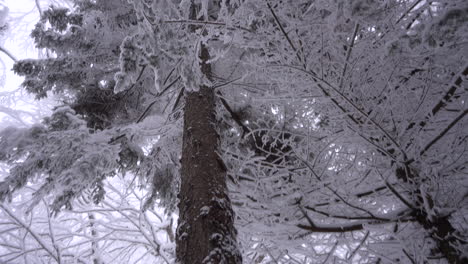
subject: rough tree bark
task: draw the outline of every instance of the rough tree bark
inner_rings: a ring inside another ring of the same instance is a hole
[[[215,122],[215,94],[212,88],[205,86],[201,86],[199,91],[187,92],[185,100],[184,124],[182,154],[181,187],[179,195],[179,219],[176,237],[176,251],[177,263],[189,264],[208,263],[242,263],[241,257],[236,239],[236,231],[234,227],[234,217],[230,200],[227,193],[226,176],[226,171],[216,152],[218,145],[218,136],[214,126]],[[209,77],[211,73],[211,66],[205,62],[209,59],[209,53],[206,47],[202,44],[200,57],[202,62],[200,66],[204,75]]]

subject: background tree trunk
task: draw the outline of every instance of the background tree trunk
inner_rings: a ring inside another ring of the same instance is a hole
[[[226,178],[226,171],[216,152],[218,145],[218,136],[214,127],[215,119],[215,96],[214,91],[211,87],[201,86],[199,91],[186,93],[185,105],[182,155],[181,187],[179,195],[179,220],[176,238],[177,247],[176,254],[178,263],[190,264],[205,263],[241,263],[241,256],[237,246],[233,213],[230,200],[227,193]],[[207,48],[202,46],[201,53],[202,62],[208,61],[209,55]],[[202,71],[206,76],[210,76],[211,69],[209,64],[201,63]]]

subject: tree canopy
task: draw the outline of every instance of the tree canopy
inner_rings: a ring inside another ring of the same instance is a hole
[[[462,0],[423,1],[370,0],[336,1],[271,0],[129,1],[76,1],[74,10],[53,6],[45,10],[31,35],[37,46],[50,52],[48,58],[21,60],[15,64],[14,71],[25,78],[23,87],[38,98],[56,96],[61,102],[50,117],[30,128],[7,128],[0,133],[0,160],[11,167],[0,183],[0,200],[14,200],[15,194],[32,185],[36,186],[30,208],[45,201],[54,212],[73,210],[81,199],[92,200],[100,206],[113,196],[112,179],[119,178],[130,188],[142,187],[146,194],[135,209],[142,216],[156,205],[180,216],[175,241],[169,227],[163,231],[180,248],[185,238],[201,232],[196,219],[208,218],[219,231],[206,230],[213,249],[204,261],[240,263],[240,252],[245,263],[464,263],[467,259],[467,145],[468,3]],[[176,254],[158,242],[145,248],[160,261],[172,262]],[[214,168],[215,188],[202,180],[208,167]],[[104,232],[95,232],[93,246],[105,244]],[[143,238],[152,224],[149,220],[139,231]],[[8,204],[2,204],[2,212],[15,217]],[[99,223],[93,216],[87,220],[98,229]],[[208,206],[201,202],[204,198],[215,203]],[[199,155],[207,147],[206,157]]]

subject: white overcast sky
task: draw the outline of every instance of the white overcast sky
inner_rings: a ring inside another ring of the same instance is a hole
[[[40,16],[36,3],[40,5],[42,10],[46,10],[49,5],[72,7],[69,0],[0,0],[0,23],[8,23],[8,30],[0,35],[0,46],[5,48],[18,60],[30,58],[37,58],[40,51],[34,48],[34,44],[29,35],[34,26],[38,21]],[[50,113],[53,97],[47,100],[35,101],[33,96],[27,94],[20,86],[23,79],[12,72],[13,62],[9,57],[0,51],[0,129],[10,125],[21,126],[39,122],[41,117]],[[13,118],[11,118],[4,112],[14,110],[19,113],[23,122],[19,122]],[[9,14],[6,17],[2,16],[7,9]],[[15,91],[14,96],[10,92]]]
[[[8,24],[8,29],[0,37],[0,45],[10,52],[16,59],[37,58],[38,52],[34,47],[33,41],[29,36],[32,29],[39,18],[39,13],[34,0],[0,0],[0,15],[3,14],[0,18],[0,22]],[[20,115],[24,122],[28,124],[39,121],[34,116],[38,117],[48,111],[41,106],[44,104],[33,101],[33,96],[28,95],[21,89],[19,89],[22,78],[12,73],[13,61],[3,53],[0,53],[1,64],[0,65],[0,77],[2,81],[0,85],[0,129],[10,125],[21,125],[21,123],[16,121],[5,114],[6,108],[20,112],[25,111],[34,114],[30,115],[24,113]],[[8,10],[7,17],[4,16],[7,9]],[[17,91],[13,94],[10,92]]]

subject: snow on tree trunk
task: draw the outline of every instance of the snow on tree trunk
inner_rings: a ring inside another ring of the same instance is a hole
[[[198,91],[194,91],[186,93],[182,155],[181,186],[179,197],[179,220],[176,241],[177,246],[176,253],[178,263],[190,264],[203,263],[241,263],[241,256],[237,246],[233,212],[227,192],[226,177],[226,171],[216,152],[218,147],[218,136],[214,126],[215,120],[215,96],[213,88],[202,85]],[[206,76],[210,76],[211,68],[209,64],[205,64],[209,57],[207,48],[202,46],[201,51],[202,71]]]

